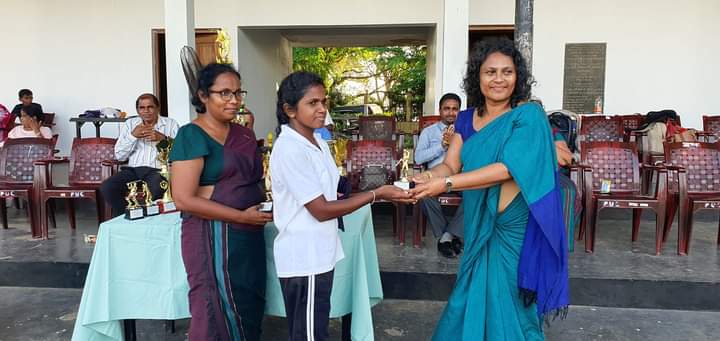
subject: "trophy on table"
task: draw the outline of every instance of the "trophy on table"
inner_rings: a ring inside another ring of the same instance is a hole
[[[272,133],[268,133],[266,141],[266,145],[262,149],[262,159],[263,171],[264,189],[265,193],[266,201],[261,203],[260,206],[259,211],[266,212],[272,212],[273,207],[271,187],[271,177],[269,165],[270,161],[270,157],[272,146],[273,137]]]
[[[160,183],[160,188],[164,191],[162,199],[159,200],[160,212],[163,213],[169,213],[177,210],[172,198],[170,181],[169,160],[169,155],[173,145],[173,139],[169,138],[165,138],[157,143],[156,148],[158,153],[157,158],[160,163],[160,171],[159,173],[163,178]]]
[[[339,138],[334,141],[332,146],[333,152],[334,160],[338,169],[339,174],[342,176],[347,176],[347,172],[344,166],[345,161],[347,157],[347,146],[349,139]]]
[[[126,184],[128,189],[128,192],[125,198],[127,204],[125,212],[125,218],[129,220],[135,220],[143,218],[145,215],[144,209],[140,204],[137,199],[138,193],[137,182],[133,181]]]
[[[138,181],[141,183],[143,195],[144,203],[143,207],[145,212],[145,216],[152,216],[160,214],[160,208],[153,200],[153,196],[149,188],[148,184],[144,181]]]
[[[411,175],[412,177],[409,165],[411,152],[410,149],[404,149],[402,158],[398,161],[398,165],[400,165],[400,169],[399,174],[400,179],[394,182],[394,185],[400,188],[405,190],[409,190],[410,188],[414,187],[414,183],[410,181]]]

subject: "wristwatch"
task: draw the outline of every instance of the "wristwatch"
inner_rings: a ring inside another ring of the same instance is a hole
[[[446,188],[446,192],[449,193],[453,190],[452,189],[453,183],[451,178],[449,177],[451,176],[446,176],[444,179],[445,184]]]

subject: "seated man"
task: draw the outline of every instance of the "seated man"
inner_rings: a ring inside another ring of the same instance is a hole
[[[154,200],[162,197],[163,191],[160,187],[162,178],[159,172],[159,166],[156,147],[157,142],[167,137],[175,138],[178,128],[178,123],[173,119],[159,116],[159,101],[156,96],[147,93],[139,96],[135,103],[138,116],[129,118],[125,121],[115,146],[115,159],[122,161],[128,160],[128,166],[124,167],[116,174],[104,181],[100,189],[104,198],[112,207],[113,216],[123,215],[126,204],[125,197],[127,193],[127,182],[143,180],[149,185]]]
[[[42,105],[33,102],[33,92],[28,89],[21,89],[18,94],[19,99],[21,103],[16,105],[11,112],[15,117],[20,116],[20,112],[23,106],[32,105],[37,106],[40,112],[43,113]]]
[[[426,164],[428,170],[442,162],[446,154],[450,139],[454,132],[453,126],[461,105],[461,100],[459,96],[453,93],[447,93],[441,97],[439,106],[441,121],[427,127],[421,131],[415,151],[415,163],[420,164]],[[450,258],[457,256],[462,250],[462,243],[460,239],[463,234],[463,210],[461,205],[449,219],[445,215],[437,198],[423,198],[420,202],[421,208],[426,216],[435,236],[438,240],[438,250],[441,255]]]

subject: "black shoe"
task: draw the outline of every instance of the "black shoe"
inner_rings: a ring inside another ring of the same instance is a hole
[[[457,256],[456,255],[453,251],[451,242],[439,242],[438,240],[437,249],[438,247],[438,252],[443,256],[447,258],[454,258]]]
[[[464,249],[464,244],[460,238],[455,237],[451,242],[452,250],[453,250],[455,254],[459,255]]]

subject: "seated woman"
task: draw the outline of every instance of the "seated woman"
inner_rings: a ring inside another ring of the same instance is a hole
[[[259,204],[266,199],[260,182],[263,174],[261,158],[253,130],[231,122],[238,111],[242,98],[241,77],[232,66],[223,64],[209,64],[200,71],[197,89],[192,101],[198,114],[195,120],[179,129],[171,152],[172,192],[177,208],[183,212],[181,249],[190,287],[189,300],[192,319],[188,337],[190,341],[219,340],[260,340],[261,327],[265,303],[266,265],[264,225],[272,219],[272,214],[258,211]]]
[[[42,126],[44,115],[41,108],[35,105],[26,105],[21,108],[20,118],[22,124],[13,128],[8,135],[8,139],[34,137],[50,139],[52,138],[52,131],[47,127]]]

